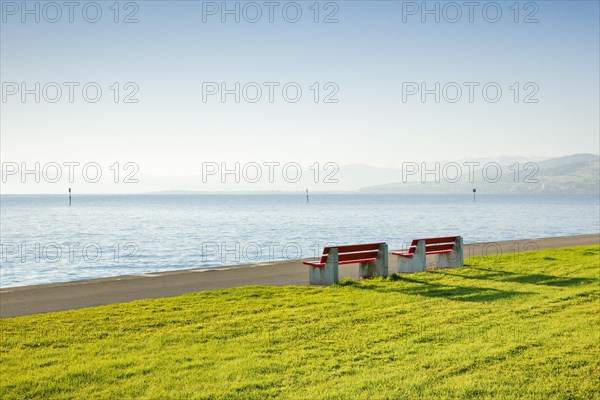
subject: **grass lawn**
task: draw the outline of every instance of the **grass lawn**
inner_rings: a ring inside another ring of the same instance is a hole
[[[288,398],[299,399],[600,399],[600,246],[588,246],[468,259],[464,268],[361,281],[347,281],[332,287],[252,287],[218,290],[164,299],[149,300],[49,314],[2,319],[0,399],[52,398],[105,399],[151,398],[238,399]]]

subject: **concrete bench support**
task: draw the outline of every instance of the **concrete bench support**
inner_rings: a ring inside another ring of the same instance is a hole
[[[412,257],[408,257],[398,256],[398,273],[407,273],[424,272],[426,269],[426,242],[423,240],[419,240],[417,243],[414,255]]]
[[[384,277],[388,277],[388,261],[389,257],[387,244],[380,244],[378,252],[375,263],[360,263],[359,270],[359,274],[360,278]]]
[[[464,266],[463,241],[463,237],[457,237],[455,241],[454,246],[452,252],[444,254],[438,254],[436,262],[438,268],[453,268],[460,267]]]
[[[312,285],[330,285],[339,283],[338,260],[338,248],[331,248],[328,255],[325,267],[316,267],[310,266],[309,277],[309,283]]]

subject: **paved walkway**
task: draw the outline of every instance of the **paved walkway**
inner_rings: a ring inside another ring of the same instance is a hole
[[[88,307],[151,298],[174,296],[194,292],[231,287],[261,285],[308,285],[308,268],[299,261],[287,261],[274,263],[205,269],[195,269],[106,278],[72,282],[0,289],[0,317],[8,317]],[[539,249],[600,244],[600,234],[585,235],[487,243],[465,245],[465,256],[504,254]],[[340,277],[348,276],[357,277],[358,267],[354,265],[342,265],[340,269]],[[390,274],[396,270],[396,257],[390,255]]]

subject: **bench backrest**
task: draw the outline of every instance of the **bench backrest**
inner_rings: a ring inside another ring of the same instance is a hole
[[[330,249],[334,248],[338,249],[338,262],[346,261],[361,260],[361,259],[376,258],[379,250],[379,246],[386,243],[382,243],[360,244],[356,245],[334,246],[324,248],[323,253],[320,259],[320,263],[326,263]]]
[[[422,240],[425,241],[425,248],[426,252],[449,250],[452,250],[454,246],[456,239],[460,236],[454,236],[450,237],[431,238],[419,239],[415,239],[412,241],[408,251],[410,253],[415,253],[418,241]]]

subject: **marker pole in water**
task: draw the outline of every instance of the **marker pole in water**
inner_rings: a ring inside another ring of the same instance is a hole
[[[475,203],[476,190],[477,189],[473,188],[473,200]]]
[[[306,200],[308,204],[309,202],[309,196],[308,189],[306,189]]]
[[[68,191],[69,193],[69,206],[71,206],[71,189],[70,187]]]

